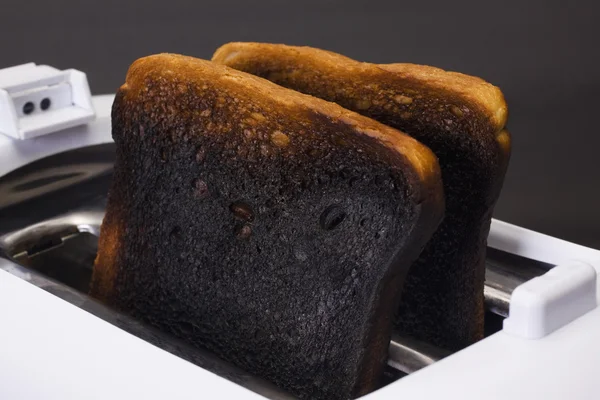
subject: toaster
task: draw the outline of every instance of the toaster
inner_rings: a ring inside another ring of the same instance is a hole
[[[0,70],[0,399],[200,399],[294,399],[289,393],[252,374],[226,362],[207,351],[193,347],[94,300],[87,295],[116,152],[111,135],[110,113],[114,95],[91,96],[85,73],[74,70],[63,71],[30,63]],[[597,306],[599,289],[600,251],[493,219],[488,239],[485,291],[485,339],[454,354],[394,333],[390,342],[388,364],[380,388],[363,397],[368,400],[415,399],[425,400],[452,399],[600,399],[600,310]]]

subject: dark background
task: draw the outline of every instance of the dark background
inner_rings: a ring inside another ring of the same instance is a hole
[[[311,0],[305,1],[245,0],[197,1],[150,0],[143,2],[115,1],[26,1],[0,0],[0,68],[33,61],[61,68],[76,68],[87,72],[93,94],[113,93],[123,81],[128,65],[137,58],[156,52],[173,52],[209,58],[217,47],[229,41],[261,41],[314,46],[336,51],[360,60],[374,62],[408,62],[426,64],[479,76],[499,86],[505,94],[510,109],[509,128],[513,136],[513,154],[504,189],[495,214],[496,218],[600,249],[600,131],[598,127],[600,112],[600,27],[600,3],[592,1],[433,1],[395,1]]]

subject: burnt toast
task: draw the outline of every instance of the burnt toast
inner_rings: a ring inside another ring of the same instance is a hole
[[[362,63],[332,52],[312,48],[258,43],[229,43],[217,50],[213,57],[213,61],[268,79],[282,86],[331,101],[407,133],[430,148],[439,157],[446,199],[445,219],[408,275],[395,324],[397,331],[450,350],[462,349],[483,337],[484,311],[485,250],[493,209],[499,195],[510,156],[510,137],[506,129],[507,107],[502,94],[498,88],[478,78],[433,67],[410,64],[379,64]]]
[[[130,68],[125,83],[117,93],[112,110],[112,130],[117,156],[92,279],[91,294],[100,300],[201,347],[306,399],[350,399],[373,391],[385,365],[394,312],[406,273],[439,223],[443,213],[443,193],[438,161],[428,148],[396,130],[325,101],[289,90],[257,77],[206,61],[178,55],[164,54],[138,59]]]

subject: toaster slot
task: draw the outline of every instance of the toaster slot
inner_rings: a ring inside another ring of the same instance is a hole
[[[92,273],[92,268],[97,250],[97,237],[87,232],[74,233],[63,236],[52,236],[44,238],[41,242],[20,253],[14,255],[13,259],[20,265],[36,271],[83,293],[88,291]]]
[[[492,248],[488,248],[486,254],[486,278],[484,290],[486,309],[494,314],[504,317],[508,316],[510,300],[510,296],[516,287],[525,282],[537,276],[544,275],[553,265],[529,259],[505,252]]]

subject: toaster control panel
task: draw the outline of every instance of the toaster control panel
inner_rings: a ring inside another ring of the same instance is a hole
[[[0,69],[0,132],[14,139],[25,140],[84,124],[94,119],[95,115],[89,86],[85,73],[72,69],[62,71],[46,65],[37,65],[33,63],[29,63],[8,68]]]

